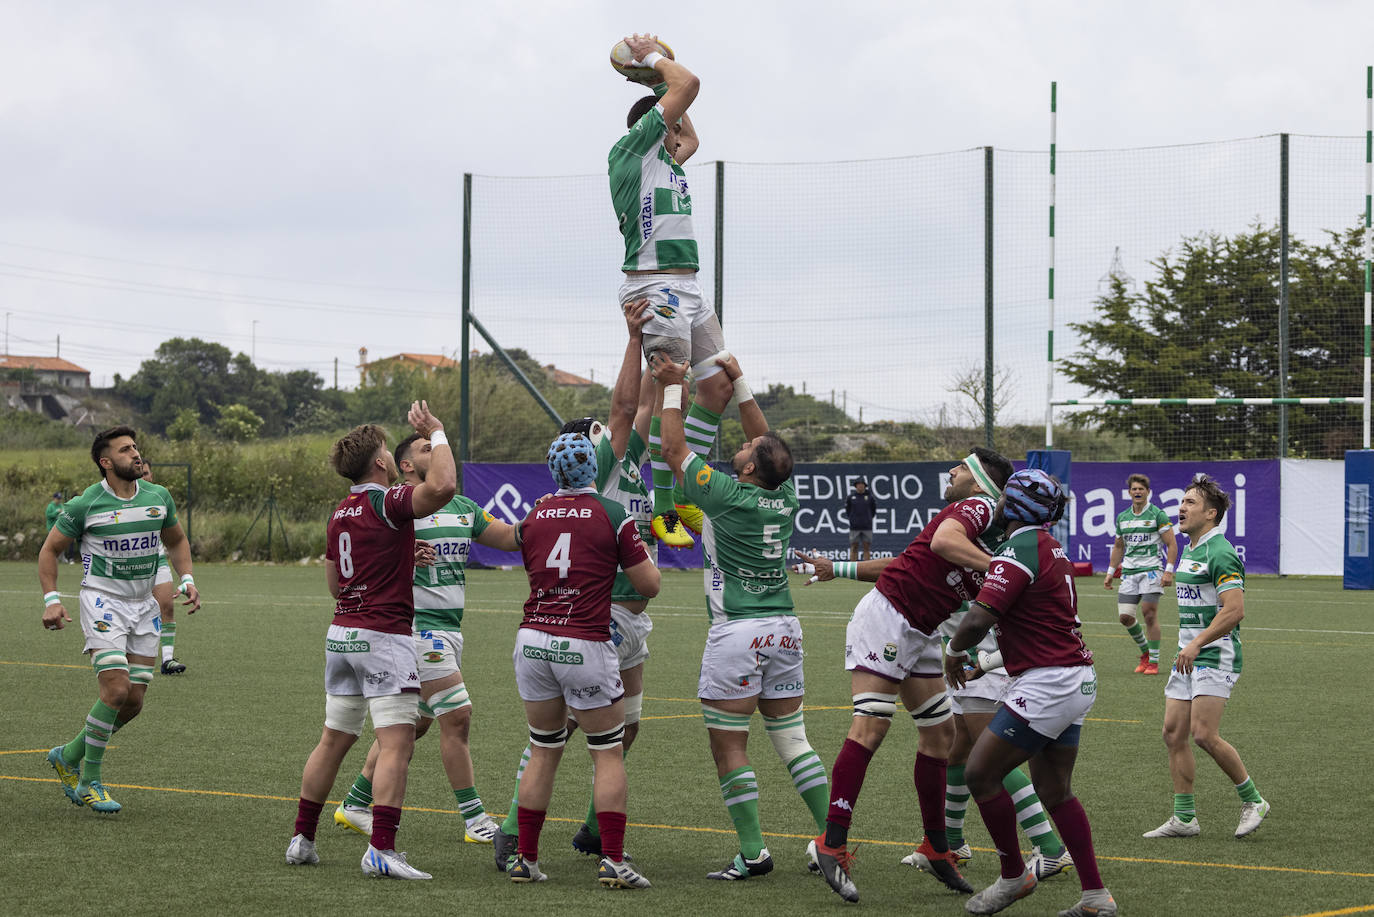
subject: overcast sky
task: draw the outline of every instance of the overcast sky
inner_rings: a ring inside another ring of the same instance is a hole
[[[626,4],[605,2],[131,2],[6,3],[0,11],[0,286],[11,354],[60,354],[90,369],[98,386],[130,373],[168,336],[201,336],[249,354],[268,370],[306,367],[351,388],[360,345],[376,355],[456,350],[462,176],[589,176],[604,184],[605,154],[636,92],[612,74],[605,58],[612,42],[633,29],[659,31],[703,82],[692,112],[703,139],[697,163],[812,163],[917,156],[990,145],[1009,151],[1043,151],[1048,144],[1048,83],[1060,83],[1059,144],[1066,151],[1197,143],[1285,132],[1356,137],[1364,131],[1364,69],[1374,58],[1368,2],[860,2],[698,2],[626,15]],[[546,349],[539,334],[511,343],[601,381],[614,372],[613,358],[569,359],[551,327]],[[613,253],[619,245],[608,197],[578,221]],[[726,318],[764,323],[777,307],[735,299]],[[800,387],[807,367],[773,362],[765,375]],[[619,318],[608,304],[606,354],[619,354]],[[599,296],[613,297],[618,263],[608,259]],[[561,215],[536,206],[528,219],[556,224]],[[811,390],[835,388],[835,379],[817,376]],[[1364,188],[1351,187],[1352,217]]]

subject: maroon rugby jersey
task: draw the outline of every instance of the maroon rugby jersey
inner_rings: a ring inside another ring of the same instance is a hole
[[[1000,538],[1000,528],[991,526],[995,503],[985,496],[976,495],[948,505],[927,525],[898,557],[884,568],[875,587],[915,628],[927,634],[934,634],[941,623],[977,594],[982,574],[967,570],[942,558],[931,549],[930,543],[943,520],[954,519],[962,525],[970,540],[986,551]]]
[[[1064,548],[1043,528],[1027,526],[1015,531],[993,558],[977,599],[997,616],[996,632],[1005,667],[1010,675],[1017,675],[1031,668],[1091,665],[1093,656],[1082,640],[1071,566]]]
[[[352,486],[349,495],[338,506],[328,522],[326,558],[337,567],[340,588],[333,623],[344,626],[364,628],[386,633],[411,634],[414,614],[412,583],[414,566],[413,485],[406,484],[386,489],[377,483]]]
[[[531,589],[520,626],[559,635],[597,641],[609,641],[612,589],[618,567],[630,568],[649,558],[634,520],[626,516],[621,506],[589,489],[562,491],[537,506],[521,526],[522,554]]]

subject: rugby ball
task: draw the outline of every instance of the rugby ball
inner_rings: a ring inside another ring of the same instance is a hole
[[[652,68],[633,65],[634,56],[626,41],[622,40],[614,45],[610,53],[610,63],[615,71],[629,80],[650,86],[658,85],[664,81],[662,75]],[[660,54],[670,59],[676,59],[673,50],[662,40],[656,40],[656,48]]]

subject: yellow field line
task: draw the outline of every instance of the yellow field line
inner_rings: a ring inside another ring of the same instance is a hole
[[[1173,860],[1157,858],[1117,857],[1098,854],[1098,859],[1115,862],[1194,867],[1360,878],[1374,878],[1374,873],[1347,872],[1293,867],[1283,867]],[[297,797],[172,787],[154,787],[139,785],[110,783],[107,787],[118,789],[132,789],[206,796],[212,796],[286,802],[295,802]],[[629,827],[683,832],[733,835],[735,830],[691,826],[640,823],[628,823]],[[900,841],[852,838],[851,843],[855,845],[861,843],[892,847],[915,847],[916,842],[911,840]],[[1333,917],[1337,915],[1374,911],[1374,905],[1358,908],[1304,915],[1304,917]],[[456,815],[461,814],[458,810],[409,806],[404,806],[404,811],[437,814]],[[8,775],[0,775],[0,780],[58,784],[56,778],[42,778]],[[764,836],[786,839],[809,840],[813,835],[763,832]],[[574,823],[581,820],[571,818],[549,817],[548,821]],[[974,851],[990,853],[995,852],[992,848],[973,847]],[[339,801],[327,800],[326,805],[338,805]]]
[[[21,665],[45,667],[54,667],[69,668],[87,670],[91,669],[91,665],[60,664],[37,662],[16,661],[0,660],[0,665]]]
[[[1299,917],[1339,917],[1339,915],[1345,915],[1370,912],[1374,910],[1374,905],[1367,905],[1363,906],[1358,906],[1337,910],[1331,910],[1301,915]]]

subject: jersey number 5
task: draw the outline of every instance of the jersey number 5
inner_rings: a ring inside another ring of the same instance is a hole
[[[762,539],[764,543],[762,555],[763,559],[778,559],[782,557],[783,546],[780,540],[776,537],[783,527],[779,525],[763,525]]]
[[[570,554],[571,532],[564,532],[559,535],[545,561],[547,568],[556,568],[559,572],[559,579],[567,578],[572,563]]]

